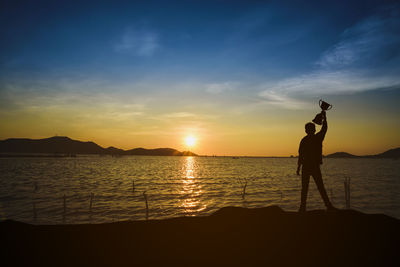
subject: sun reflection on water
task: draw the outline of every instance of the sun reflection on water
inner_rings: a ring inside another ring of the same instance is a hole
[[[195,176],[197,166],[196,163],[196,159],[193,157],[186,157],[183,162],[182,173],[182,187],[180,193],[184,196],[179,206],[184,209],[184,213],[187,215],[195,215],[196,213],[206,209],[207,206],[201,202],[200,198],[203,192],[201,183],[199,181]]]

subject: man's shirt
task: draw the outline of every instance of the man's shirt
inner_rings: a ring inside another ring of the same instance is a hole
[[[326,134],[327,130],[327,124],[325,120],[321,129],[317,134],[313,135],[308,135],[303,138],[300,143],[299,150],[299,160],[298,158],[299,164],[308,166],[312,165],[313,166],[317,165],[322,164],[322,144]]]

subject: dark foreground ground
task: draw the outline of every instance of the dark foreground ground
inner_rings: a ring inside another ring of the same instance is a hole
[[[400,266],[400,220],[383,215],[369,215],[350,210],[331,213],[323,211],[311,211],[304,214],[283,211],[278,206],[250,209],[226,207],[207,217],[186,217],[162,220],[122,222],[105,224],[37,226],[10,221],[0,222],[1,246],[1,262],[9,266],[20,264],[27,266],[98,266],[102,265],[113,266],[237,266]]]

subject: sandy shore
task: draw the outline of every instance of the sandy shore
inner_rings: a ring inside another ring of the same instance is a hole
[[[85,225],[59,225],[37,226],[11,221],[2,221],[0,225],[2,262],[10,262],[9,266],[20,264],[27,266],[157,266],[342,266],[400,266],[400,220],[383,215],[370,215],[351,210],[328,213],[324,211],[311,211],[304,214],[285,212],[277,206],[252,209],[226,207],[207,217],[185,217],[163,220],[138,221]]]

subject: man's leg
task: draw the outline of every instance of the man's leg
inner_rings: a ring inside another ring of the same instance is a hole
[[[319,166],[312,170],[312,175],[319,191],[322,198],[324,202],[326,207],[328,208],[332,207],[332,205],[330,201],[326,191],[323,183],[321,171]]]
[[[302,172],[302,180],[301,199],[301,206],[300,204],[299,212],[305,212],[306,210],[306,203],[308,191],[310,176],[310,175],[307,169],[306,171],[303,165]]]

